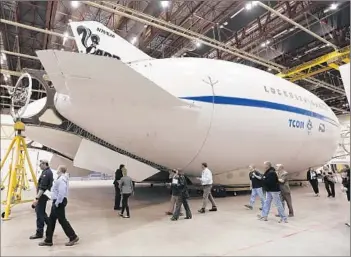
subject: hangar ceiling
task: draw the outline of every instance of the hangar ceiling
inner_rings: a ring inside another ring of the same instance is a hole
[[[341,49],[350,45],[350,2],[314,1],[149,1],[96,1],[92,4],[78,1],[1,1],[0,5],[1,19],[14,22],[63,34],[64,36],[53,35],[4,23],[0,23],[1,70],[19,71],[23,68],[43,69],[39,61],[26,55],[35,56],[35,51],[43,49],[61,49],[67,51],[76,51],[75,42],[69,38],[72,34],[68,25],[69,21],[94,20],[102,23],[137,46],[148,54],[155,58],[182,57],[191,57],[216,58],[245,64],[274,73],[279,73],[256,62],[249,61],[225,51],[205,45],[195,38],[191,39],[182,36],[148,24],[139,22],[132,18],[128,18],[115,12],[114,10],[135,10],[189,30],[206,36],[230,47],[237,49],[287,68],[292,68],[334,51],[333,46]],[[338,114],[350,112],[339,71],[323,63],[310,68],[311,78],[307,80],[298,79],[294,82],[316,94],[328,104]],[[1,107],[4,112],[9,106],[10,100],[6,88],[15,84],[18,77],[4,72],[1,76]],[[262,3],[331,43],[326,43],[309,34],[259,4]],[[45,94],[38,84],[34,84],[35,92],[33,99],[42,98]],[[21,53],[20,57],[7,52]]]

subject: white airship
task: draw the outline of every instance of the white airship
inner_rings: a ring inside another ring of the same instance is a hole
[[[267,72],[248,66],[220,60],[197,58],[180,58],[154,59],[149,56],[101,24],[93,21],[70,23],[80,53],[51,50],[38,51],[37,54],[56,90],[55,106],[61,115],[102,140],[142,158],[165,167],[183,169],[190,179],[201,174],[201,162],[207,162],[214,175],[214,183],[228,185],[248,184],[247,168],[248,164],[255,164],[259,167],[267,160],[273,163],[282,163],[290,173],[292,179],[305,180],[307,168],[320,166],[329,161],[337,147],[340,134],[340,126],[337,118],[331,109],[319,98],[301,87]],[[127,158],[102,146],[80,137],[70,153],[75,166],[88,170],[97,170],[112,174],[122,159]],[[129,170],[136,181],[141,181],[157,173],[157,169],[133,166]],[[39,132],[33,139],[45,145]],[[68,147],[56,142],[55,149]],[[127,166],[131,159],[123,159]]]

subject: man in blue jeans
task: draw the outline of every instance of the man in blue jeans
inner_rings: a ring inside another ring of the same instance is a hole
[[[283,222],[286,223],[288,222],[285,214],[280,195],[280,187],[278,178],[277,174],[275,170],[272,166],[271,162],[265,162],[264,164],[266,171],[263,176],[263,185],[265,189],[266,193],[266,199],[262,210],[262,214],[258,216],[260,220],[267,221],[272,202],[272,199],[277,208],[280,219],[279,223]]]
[[[256,198],[258,195],[261,201],[261,206],[260,210],[262,210],[264,203],[264,197],[262,187],[262,174],[256,170],[254,165],[250,165],[249,167],[250,173],[249,172],[249,177],[251,181],[251,194],[250,201],[249,205],[245,205],[248,209],[252,210]]]

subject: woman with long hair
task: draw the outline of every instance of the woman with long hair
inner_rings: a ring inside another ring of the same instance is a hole
[[[130,218],[130,212],[128,202],[129,197],[133,194],[134,194],[134,188],[132,179],[128,176],[127,175],[127,169],[123,167],[122,170],[123,177],[122,177],[120,181],[120,185],[122,197],[122,209],[120,214],[119,215],[124,218]],[[124,211],[126,211],[126,215],[124,215]]]

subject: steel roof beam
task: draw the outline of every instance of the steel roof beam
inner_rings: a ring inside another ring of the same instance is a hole
[[[325,43],[330,45],[331,46],[336,50],[338,50],[338,47],[327,40],[323,38],[309,30],[304,27],[298,23],[295,22],[279,12],[259,1],[257,1],[257,4],[262,7],[271,12],[277,15],[286,21],[299,28],[312,36]]]
[[[202,43],[209,46],[240,57],[247,60],[278,71],[285,68],[284,66],[263,59],[252,54],[230,46],[216,40],[207,37],[201,34],[188,30],[176,25],[142,13],[126,7],[109,3],[106,4],[112,5],[115,9],[105,6],[98,4],[94,2],[86,1],[85,4],[98,8],[102,9],[109,12],[118,14],[161,29],[182,36],[191,40],[201,40]],[[65,37],[62,34],[42,29],[35,28],[35,27],[0,19],[0,21],[8,24],[25,28],[33,30],[44,33],[49,33],[61,37]],[[313,84],[324,87],[341,94],[345,94],[345,92],[329,84],[319,80],[315,79],[304,79]],[[68,37],[68,39],[73,39],[73,37]]]

